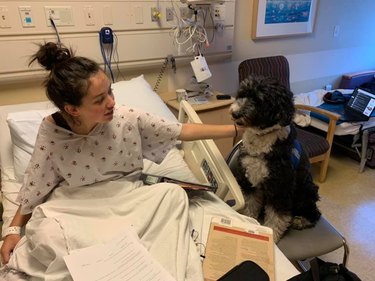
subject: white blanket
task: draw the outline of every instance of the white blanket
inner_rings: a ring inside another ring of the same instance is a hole
[[[106,182],[87,187],[71,188],[63,187],[56,189],[49,201],[39,206],[34,212],[32,217],[27,225],[26,234],[16,248],[9,263],[9,267],[33,276],[32,280],[72,280],[62,258],[73,250],[109,241],[129,225],[134,226],[143,244],[157,261],[178,280],[203,280],[200,254],[204,254],[204,246],[206,242],[210,221],[213,216],[229,218],[245,222],[258,224],[256,220],[237,213],[215,195],[207,192],[196,192],[189,195],[189,203],[185,192],[181,187],[170,184],[159,184],[152,186],[142,186],[141,182],[132,183],[128,182]],[[299,273],[275,245],[276,281],[282,281],[286,280]],[[30,280],[21,274],[13,272],[3,272],[4,280]],[[197,246],[191,237],[193,228],[197,236],[194,237]]]
[[[72,280],[62,257],[70,253],[70,251],[108,241],[128,225],[133,225],[137,232],[143,244],[155,259],[178,280],[203,280],[200,257],[195,244],[190,235],[188,208],[188,201],[185,191],[178,186],[170,184],[158,184],[151,186],[140,187],[141,183],[119,182],[99,183],[93,186],[73,188],[63,187],[56,189],[50,200],[36,208],[27,226],[25,235],[17,246],[8,266],[33,276],[35,280]]]

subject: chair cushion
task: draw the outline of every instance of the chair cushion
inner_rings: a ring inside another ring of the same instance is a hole
[[[343,246],[345,241],[342,235],[322,216],[314,227],[301,230],[289,229],[280,240],[277,245],[287,258],[294,261],[307,259],[308,258],[320,256],[335,250]]]
[[[297,134],[297,138],[300,142],[301,143],[309,158],[319,155],[323,154],[328,151],[330,147],[328,141],[323,137],[300,128],[296,128]]]

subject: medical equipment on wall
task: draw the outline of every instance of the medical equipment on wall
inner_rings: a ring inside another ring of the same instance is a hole
[[[192,91],[204,93],[205,90],[201,90],[201,85],[198,84],[206,80],[212,76],[205,58],[202,54],[203,51],[208,48],[213,41],[216,30],[214,29],[215,24],[213,16],[214,11],[212,10],[211,5],[213,3],[224,2],[222,1],[203,1],[181,0],[182,3],[186,3],[192,15],[190,18],[181,16],[177,18],[177,24],[174,29],[175,45],[176,43],[179,52],[182,45],[189,45],[184,51],[188,54],[193,54],[193,59],[190,63],[194,74],[194,81],[191,86],[196,88]],[[207,30],[211,31],[212,35],[209,37]],[[208,87],[202,86],[205,89]]]
[[[118,43],[118,39],[114,31],[109,27],[103,27],[99,32],[99,40],[100,48],[104,64],[104,72],[107,73],[107,67],[109,72],[113,83],[118,80],[119,74],[124,81],[125,79],[118,65],[119,59],[118,51],[117,47]],[[117,76],[115,79],[112,67],[112,59],[115,64],[117,71]]]
[[[195,56],[193,61],[191,61],[191,65],[195,76],[198,83],[203,81],[211,77],[212,75],[209,69],[206,61],[204,57],[200,54],[201,55]]]
[[[188,94],[196,95],[209,93],[210,86],[203,82],[212,76],[205,58],[202,53],[207,49],[214,40],[215,32],[223,32],[216,28],[216,23],[214,19],[215,7],[210,4],[222,4],[226,1],[220,0],[180,0],[187,5],[178,8],[171,2],[173,6],[168,12],[174,16],[175,22],[172,27],[174,42],[177,48],[177,55],[193,55],[193,59],[190,63],[194,73],[191,82],[187,88]],[[175,61],[173,55],[168,55],[163,61],[153,90],[156,92],[170,62],[175,73],[176,72]],[[157,12],[160,13],[159,1],[157,1],[158,7],[155,7],[152,15]],[[153,21],[159,22],[162,15],[158,14]]]
[[[99,32],[99,38],[100,48],[104,64],[104,72],[106,73],[108,67],[108,69],[113,83],[115,81],[111,65],[112,58],[113,52],[113,42],[114,42],[112,29],[109,27],[103,27]]]

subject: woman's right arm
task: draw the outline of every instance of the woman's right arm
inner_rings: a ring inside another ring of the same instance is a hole
[[[9,262],[10,256],[11,253],[21,238],[21,234],[10,234],[5,236],[3,240],[4,240],[0,251],[2,264],[6,264]],[[31,212],[30,214],[22,215],[21,212],[21,205],[17,210],[17,211],[10,225],[10,227],[21,227],[21,228],[26,225],[31,216]]]

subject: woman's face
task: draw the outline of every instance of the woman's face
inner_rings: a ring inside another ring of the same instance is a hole
[[[90,85],[87,93],[82,100],[82,104],[78,108],[81,122],[85,123],[87,125],[92,124],[94,125],[98,123],[106,123],[112,120],[114,111],[115,102],[111,87],[111,82],[102,70],[90,77]]]

